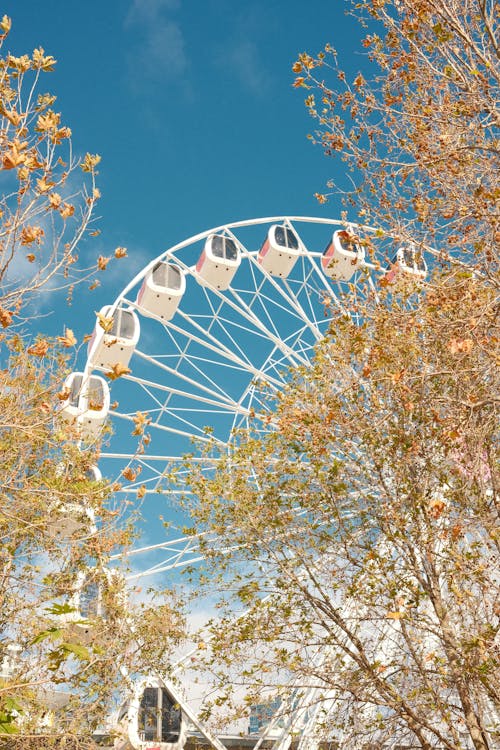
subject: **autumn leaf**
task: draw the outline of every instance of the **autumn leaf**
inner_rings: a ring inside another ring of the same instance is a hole
[[[34,50],[33,55],[33,67],[48,72],[53,71],[56,60],[50,55],[45,55],[44,49],[40,47]]]
[[[17,148],[13,146],[10,150],[4,153],[2,159],[2,163],[3,169],[7,170],[12,169],[24,163],[26,158],[25,154],[19,152]]]
[[[42,339],[32,346],[27,349],[27,353],[33,355],[41,357],[45,356],[49,349],[49,341]]]
[[[137,411],[133,421],[136,426],[131,435],[143,435],[145,427],[151,422],[151,418],[145,413]]]
[[[123,364],[121,362],[117,362],[117,363],[113,365],[111,371],[106,372],[106,377],[113,381],[124,375],[131,373],[131,369],[127,367]]]
[[[11,28],[11,18],[6,15],[5,14],[0,22],[0,28],[3,32],[3,36],[4,35],[8,34]]]
[[[60,209],[60,214],[63,219],[69,218],[69,217],[73,216],[75,209],[73,205],[68,203],[64,203]]]
[[[97,154],[93,154],[87,153],[84,158],[80,166],[81,166],[82,171],[87,172],[92,172],[100,161],[101,161],[101,157]]]
[[[146,492],[146,486],[144,485],[142,485],[138,488],[137,493],[137,498],[140,499],[141,499],[145,496]]]
[[[61,196],[57,193],[53,192],[55,193],[50,193],[48,197],[49,200],[49,204],[52,209],[58,209],[61,204],[62,200]]]
[[[26,245],[30,244],[35,241],[40,244],[41,239],[44,235],[44,232],[42,228],[38,226],[27,226],[22,229],[21,235],[21,244]]]
[[[26,256],[26,257],[29,262],[32,263],[35,261],[36,257],[33,253],[31,253]]]
[[[398,620],[403,618],[404,616],[404,612],[400,611],[391,611],[386,614],[386,618],[389,619]]]
[[[122,247],[117,247],[114,252],[114,256],[118,259],[127,257],[127,252],[126,248]]]
[[[95,312],[100,326],[106,333],[110,332],[113,326],[114,318],[112,317],[107,317],[99,312]]]
[[[448,344],[448,349],[451,354],[456,354],[463,353],[468,354],[472,351],[474,343],[472,339],[468,338],[469,339],[451,339]]]
[[[38,179],[36,183],[38,192],[42,194],[47,192],[53,187],[55,183],[52,181],[47,181],[47,179],[44,175],[42,178]]]
[[[73,330],[69,328],[66,328],[64,336],[57,337],[57,339],[61,344],[64,348],[71,348],[77,343],[77,339],[74,335]]]
[[[63,401],[67,400],[71,394],[71,390],[69,388],[65,388],[57,394],[57,396],[58,400]]]
[[[122,476],[126,479],[130,481],[134,481],[136,479],[137,475],[138,472],[131,468],[133,467],[126,467],[122,472]]]
[[[440,498],[434,498],[429,504],[429,512],[432,518],[437,519],[441,516],[443,512],[446,507],[446,503]]]
[[[12,320],[13,312],[5,309],[0,306],[0,323],[4,329],[12,324]]]
[[[98,257],[97,266],[98,270],[102,271],[106,270],[106,268],[111,258],[107,257],[101,256]]]
[[[40,115],[39,115],[35,129],[38,132],[42,132],[55,131],[59,127],[61,114],[56,113],[49,109],[48,111]]]
[[[112,410],[116,410],[118,408],[119,404],[119,402],[117,401],[115,401],[110,404],[110,409]]]

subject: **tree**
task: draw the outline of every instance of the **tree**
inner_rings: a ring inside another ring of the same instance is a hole
[[[498,88],[500,81],[497,4],[486,0],[364,0],[354,6],[368,32],[363,43],[370,61],[351,81],[339,66],[335,50],[329,44],[317,57],[302,53],[292,69],[298,74],[294,86],[309,89],[305,104],[318,126],[311,140],[322,145],[327,156],[340,158],[345,165],[329,183],[330,190],[341,194],[349,211],[356,209],[361,222],[379,227],[396,239],[434,246],[446,256],[480,268],[497,284],[499,239],[498,190]],[[329,194],[317,194],[321,203],[327,200]]]
[[[364,44],[377,71],[370,82],[366,71],[349,82],[330,46],[315,58],[304,52],[294,66],[296,87],[309,87],[306,104],[319,127],[314,138],[330,157],[338,154],[348,167],[330,183],[364,222],[380,228],[373,236],[359,230],[368,246],[385,236],[395,249],[411,243],[425,254],[430,245],[439,251],[424,282],[390,283],[390,276],[379,273],[373,286],[364,280],[344,288],[343,305],[357,316],[338,315],[309,368],[294,370],[284,394],[271,394],[249,433],[236,433],[231,455],[207,455],[207,466],[192,469],[192,510],[197,531],[217,532],[224,555],[207,547],[208,581],[217,575],[230,611],[238,601],[248,612],[236,620],[229,612],[215,623],[202,665],[213,672],[225,699],[232,701],[238,683],[247,688],[250,703],[280,694],[284,716],[300,703],[310,712],[288,730],[289,739],[310,721],[317,741],[336,740],[342,748],[409,747],[490,750],[498,743],[499,668],[497,655],[499,619],[498,560],[498,271],[497,98],[499,77],[496,12],[492,4],[478,1],[370,0],[356,4],[368,29]]]
[[[492,289],[469,276],[446,274],[412,306],[392,295],[389,307],[367,298],[362,325],[340,316],[317,352],[311,368],[295,372],[285,393],[268,403],[272,429],[262,438],[262,422],[256,418],[254,434],[237,436],[230,457],[220,457],[214,476],[207,480],[205,466],[192,479],[201,503],[193,510],[200,528],[218,532],[224,554],[207,549],[211,582],[221,566],[220,583],[250,610],[244,618],[213,623],[214,637],[206,665],[218,675],[221,686],[241,682],[250,686],[254,698],[273,686],[285,699],[290,685],[324,707],[323,736],[336,736],[342,747],[411,745],[426,748],[493,748],[498,724],[499,677],[495,651],[498,638],[499,600],[496,564],[498,560],[498,310]]]
[[[112,498],[117,486],[102,480],[93,469],[99,457],[99,443],[81,445],[77,426],[61,419],[57,412],[65,393],[64,381],[71,369],[69,354],[78,343],[72,331],[66,327],[56,341],[34,336],[28,328],[34,302],[44,290],[66,289],[70,298],[74,284],[88,281],[91,288],[96,287],[96,272],[104,270],[110,258],[100,256],[90,269],[81,268],[77,262],[86,236],[98,233],[92,229],[93,212],[100,193],[95,183],[100,156],[88,154],[79,159],[72,153],[70,131],[54,108],[55,96],[38,93],[41,79],[56,63],[42,48],[30,55],[6,55],[0,59],[0,158],[3,192],[0,202],[0,347],[2,362],[0,386],[0,747],[52,747],[63,738],[74,747],[93,747],[92,734],[115,704],[118,689],[127,689],[130,674],[166,666],[169,646],[178,641],[182,630],[181,606],[163,598],[156,604],[127,601],[123,574],[109,569],[109,555],[114,549],[127,547],[132,529]],[[11,21],[5,15],[0,22],[2,43],[10,30]],[[115,257],[125,257],[124,248],[118,248]]]

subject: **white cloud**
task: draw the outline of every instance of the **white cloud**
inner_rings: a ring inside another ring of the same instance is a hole
[[[186,71],[188,64],[183,33],[180,24],[171,18],[171,13],[179,8],[180,3],[176,0],[134,0],[125,19],[125,28],[133,30],[137,41],[132,47],[129,61],[130,69],[130,81],[134,89],[145,80],[173,80],[182,76]]]
[[[238,39],[229,46],[225,46],[224,50],[220,51],[216,59],[216,63],[219,68],[228,71],[237,78],[242,87],[254,95],[260,95],[266,90],[269,80],[269,76],[262,62],[257,44],[249,40]]]

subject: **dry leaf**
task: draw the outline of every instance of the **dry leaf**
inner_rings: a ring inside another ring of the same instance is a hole
[[[106,268],[110,260],[110,258],[109,257],[99,256],[97,263],[97,268],[102,271],[106,270]]]
[[[32,346],[27,349],[27,353],[33,355],[41,357],[45,356],[49,348],[49,342],[42,339]]]
[[[122,247],[117,247],[114,252],[114,256],[118,259],[127,257],[127,252],[126,248]]]
[[[402,619],[404,616],[404,612],[400,611],[391,611],[393,612],[389,612],[386,614],[386,618],[396,620]]]
[[[126,479],[130,481],[134,481],[135,480],[137,476],[137,472],[132,469],[132,467],[126,467],[122,472],[122,476],[126,478]]]
[[[61,344],[64,348],[71,348],[77,343],[77,339],[74,335],[73,330],[69,328],[66,328],[64,336],[57,337],[57,339]]]
[[[131,369],[127,367],[123,364],[121,362],[117,362],[117,363],[113,365],[111,371],[106,372],[106,377],[113,381],[122,376],[130,373]]]
[[[141,499],[145,496],[146,492],[146,487],[145,485],[141,485],[138,489],[137,492],[137,496],[140,500]]]
[[[107,317],[99,312],[95,312],[100,326],[106,333],[110,332],[113,326],[114,321],[113,317]]]
[[[4,329],[12,324],[12,320],[13,312],[5,309],[0,306],[0,324],[1,324]]]

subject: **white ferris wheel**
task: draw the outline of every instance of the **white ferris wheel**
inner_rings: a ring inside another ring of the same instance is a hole
[[[113,302],[99,312],[83,372],[72,374],[66,383],[70,394],[61,412],[80,423],[83,442],[99,437],[106,422],[112,428],[105,434],[99,467],[103,474],[121,482],[116,505],[132,507],[137,513],[138,534],[145,542],[126,552],[127,579],[132,584],[143,577],[175,575],[181,568],[194,565],[204,557],[199,536],[182,534],[189,521],[178,505],[179,475],[186,453],[195,461],[202,446],[212,441],[223,450],[230,448],[233,431],[246,427],[253,416],[268,408],[263,392],[280,392],[292,368],[309,365],[316,343],[323,338],[334,316],[354,314],[343,306],[346,285],[376,289],[382,275],[391,283],[406,275],[422,281],[426,274],[425,262],[412,246],[392,249],[393,260],[389,262],[391,244],[378,238],[367,242],[372,230],[336,220],[308,217],[277,216],[238,222],[209,229],[173,246],[154,259],[128,282]],[[130,726],[124,748],[149,748],[146,728],[137,726],[147,714],[147,702],[157,707],[150,738],[157,748],[182,746],[183,732],[169,729],[163,742],[161,715],[172,712],[172,700],[178,701],[184,715],[220,750],[223,745],[204,730],[186,701],[169,682],[155,676],[147,688],[142,684],[122,718]],[[313,733],[314,717],[298,707],[289,722],[277,730],[277,748],[286,748],[291,726],[302,728],[305,738]],[[124,554],[118,552],[110,558],[113,566],[119,566]],[[118,377],[111,382],[103,376],[112,370]],[[175,486],[170,483],[171,471],[178,471]],[[158,523],[159,515],[170,522],[166,528]]]

